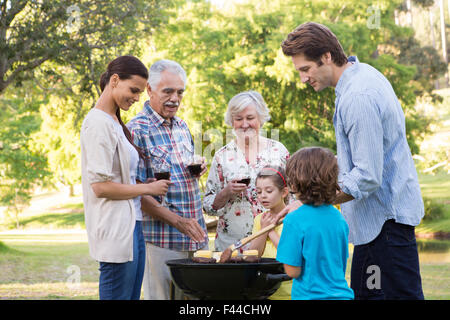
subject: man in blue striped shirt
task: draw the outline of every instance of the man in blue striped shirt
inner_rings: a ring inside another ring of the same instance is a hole
[[[336,92],[334,123],[337,146],[337,155],[340,172],[339,181],[341,189],[336,204],[341,204],[342,212],[349,226],[349,241],[355,245],[352,261],[351,284],[356,299],[424,299],[422,289],[414,227],[419,224],[424,214],[424,208],[416,171],[406,137],[404,113],[392,87],[388,80],[378,71],[369,65],[360,62],[353,56],[347,58],[336,36],[325,25],[309,22],[301,25],[288,35],[282,46],[283,52],[286,56],[290,56],[302,82],[310,84],[317,92],[327,87],[334,87]]]

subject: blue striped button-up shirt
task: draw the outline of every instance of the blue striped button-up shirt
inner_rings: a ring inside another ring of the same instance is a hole
[[[388,80],[378,71],[369,65],[359,62],[356,57],[348,57],[353,65],[345,69],[336,86],[335,112],[333,120],[335,129],[339,170],[339,181],[342,191],[353,196],[354,200],[341,204],[342,212],[349,226],[349,241],[356,245],[368,243],[376,238],[386,220],[393,219],[399,223],[415,226],[419,224],[424,214],[424,208],[416,171],[406,137],[404,113],[392,87]]]

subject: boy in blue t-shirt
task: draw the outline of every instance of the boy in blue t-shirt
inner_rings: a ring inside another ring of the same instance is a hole
[[[291,296],[293,300],[320,299],[354,299],[353,290],[349,287],[345,278],[345,274],[348,255],[348,225],[339,211],[332,206],[339,188],[337,181],[338,173],[337,161],[333,153],[328,149],[316,147],[299,149],[287,162],[286,172],[291,190],[303,204],[300,208],[290,213],[285,217],[283,229],[277,251],[277,260],[283,263],[285,272],[294,279]]]

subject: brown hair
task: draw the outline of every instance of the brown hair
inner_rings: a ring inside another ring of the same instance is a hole
[[[266,166],[265,167],[261,169],[257,175],[255,183],[256,185],[256,181],[261,178],[267,178],[271,180],[274,184],[280,191],[284,189],[283,188],[287,187],[287,180],[285,171],[282,167],[276,166],[278,167]],[[284,200],[285,204],[289,200],[287,196]]]
[[[319,66],[322,64],[321,59],[322,55],[328,52],[330,52],[332,60],[337,66],[342,66],[347,63],[347,58],[343,49],[336,36],[324,25],[312,22],[309,22],[299,25],[295,30],[288,34],[287,38],[283,41],[281,45],[283,53],[287,56],[293,56],[301,54],[305,56],[308,60],[315,61]]]
[[[121,56],[115,59],[108,64],[106,72],[103,73],[100,78],[100,88],[102,92],[109,83],[110,79],[112,75],[117,74],[120,80],[124,80],[129,79],[135,75],[139,76],[145,79],[148,79],[148,71],[144,64],[137,58],[128,54],[127,56]],[[117,108],[116,115],[127,139],[135,148],[142,159],[144,158],[144,154],[141,148],[135,145],[132,139],[130,131],[128,129],[121,119],[120,108]]]
[[[292,192],[296,194],[299,200],[306,204],[317,206],[324,204],[332,204],[336,198],[336,193],[341,190],[337,182],[338,174],[338,167],[336,158],[332,152],[328,149],[319,147],[308,147],[299,150],[290,157],[287,163],[286,173],[287,173],[289,186]]]

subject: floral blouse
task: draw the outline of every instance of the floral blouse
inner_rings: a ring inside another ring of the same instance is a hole
[[[266,142],[266,147],[257,156],[256,162],[253,165],[248,163],[243,152],[238,148],[235,139],[217,151],[213,159],[206,185],[206,190],[203,202],[203,207],[206,214],[219,217],[216,231],[215,248],[216,251],[222,251],[232,244],[245,237],[251,235],[253,227],[253,221],[256,216],[265,210],[263,206],[257,201],[257,194],[255,184],[256,176],[262,168],[269,165],[274,166],[286,167],[286,162],[289,157],[289,152],[283,144],[277,141],[261,137],[258,138]],[[212,205],[216,196],[228,183],[234,179],[248,176],[251,180],[249,186],[246,191],[231,198],[223,208],[215,210]]]

